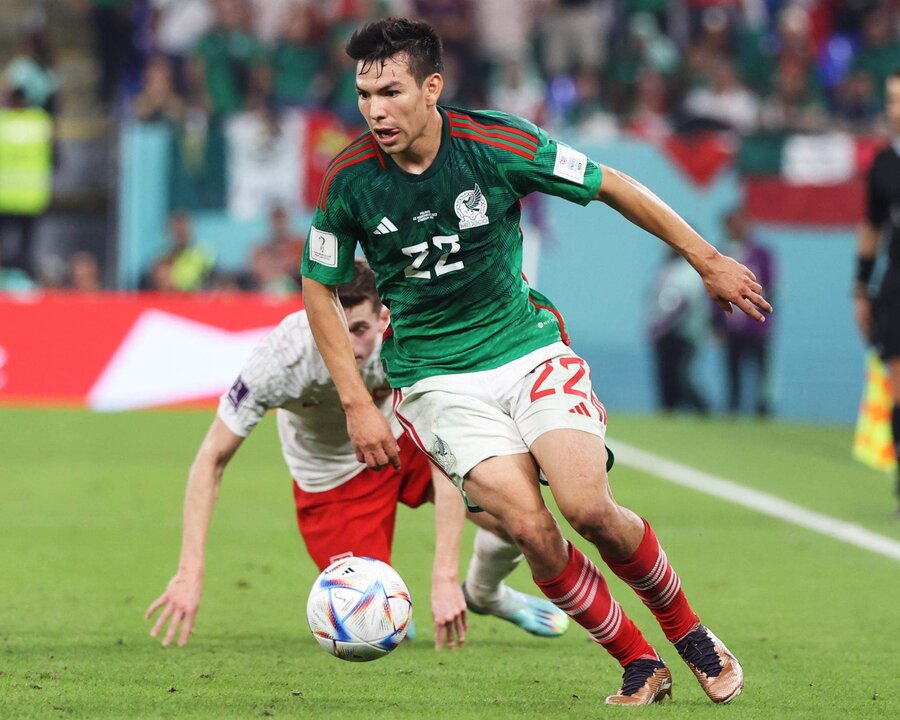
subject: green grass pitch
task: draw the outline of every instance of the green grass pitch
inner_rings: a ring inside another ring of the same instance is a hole
[[[615,578],[610,581],[614,594],[660,650],[674,673],[674,702],[637,711],[604,707],[603,698],[618,687],[621,669],[576,626],[556,640],[537,639],[493,618],[471,617],[468,644],[460,651],[435,653],[430,646],[429,583],[433,539],[431,510],[400,510],[393,563],[412,589],[420,639],[371,664],[344,663],[324,653],[309,635],[305,621],[305,597],[316,573],[294,525],[290,480],[280,457],[273,420],[267,418],[228,468],[210,537],[205,592],[195,633],[188,647],[163,649],[150,637],[143,612],[175,571],[180,541],[180,510],[187,468],[211,418],[211,411],[184,410],[102,415],[80,411],[1,409],[0,414],[0,718],[251,718],[589,718],[621,714],[673,718],[900,718],[900,563],[619,465],[611,474],[616,499],[652,520],[696,610],[741,658],[747,675],[745,692],[731,707],[713,707],[633,593]],[[796,425],[613,416],[610,437],[672,458],[900,540],[900,524],[891,520],[890,479],[854,464],[849,455],[850,430]],[[525,568],[518,569],[510,583],[524,591],[534,589]]]

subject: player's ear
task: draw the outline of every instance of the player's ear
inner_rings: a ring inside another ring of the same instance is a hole
[[[385,331],[389,323],[390,318],[390,314],[388,308],[382,304],[379,314],[379,332],[382,333]]]
[[[426,102],[430,106],[436,105],[442,91],[443,85],[443,77],[438,73],[433,73],[425,79],[423,86]]]

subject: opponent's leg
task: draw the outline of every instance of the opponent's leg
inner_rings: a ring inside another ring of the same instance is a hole
[[[475,535],[472,558],[469,564],[465,585],[467,599],[484,608],[496,605],[503,594],[503,580],[523,561],[523,556],[515,545],[486,530],[479,528]]]
[[[655,616],[669,639],[692,669],[710,698],[715,702],[728,702],[739,694],[743,685],[743,674],[739,663],[721,642],[701,625],[681,589],[681,583],[648,523],[615,501],[610,490],[606,470],[607,452],[602,438],[588,433],[567,429],[547,431],[532,443],[532,452],[549,480],[550,486],[561,512],[576,531],[596,546],[611,569],[634,589]]]
[[[536,583],[552,602],[585,628],[589,634],[626,668],[625,679],[619,693],[606,700],[613,704],[650,704],[670,693],[671,675],[639,630],[611,596],[607,584],[594,564],[563,538],[558,525],[542,500],[537,481],[537,470],[530,454],[491,457],[478,464],[467,476],[465,488],[470,500],[496,517],[528,561]]]
[[[554,637],[562,635],[569,626],[569,617],[546,599],[517,591],[505,584],[504,579],[520,564],[524,557],[516,545],[483,528],[479,528],[474,539],[474,552],[470,562],[463,590],[468,609],[476,614],[493,615],[509,621],[526,631],[537,636]],[[477,523],[479,517],[487,513],[477,513],[471,518]]]

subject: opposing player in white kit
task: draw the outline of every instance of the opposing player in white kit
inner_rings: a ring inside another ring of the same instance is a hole
[[[191,468],[185,497],[182,551],[178,570],[163,594],[147,608],[147,618],[163,608],[150,633],[154,638],[171,619],[162,644],[169,645],[180,631],[179,644],[185,645],[193,629],[202,589],[206,537],[225,467],[248,435],[269,409],[278,408],[277,421],[283,455],[292,475],[298,525],[312,559],[320,569],[344,555],[365,555],[390,563],[397,502],[413,507],[434,500],[437,538],[432,581],[432,612],[435,625],[435,647],[455,647],[465,641],[467,601],[472,612],[499,616],[538,636],[558,636],[568,627],[568,617],[546,600],[516,592],[502,581],[523,559],[517,547],[485,527],[503,533],[487,514],[471,516],[480,526],[464,587],[457,580],[460,541],[464,512],[452,487],[443,480],[432,484],[432,465],[405,435],[391,411],[391,394],[380,361],[381,334],[387,323],[387,313],[378,299],[371,270],[362,260],[356,262],[353,281],[339,287],[353,350],[362,379],[371,397],[390,421],[403,461],[403,470],[388,467],[375,471],[358,462],[346,430],[346,421],[337,393],[312,337],[305,311],[290,314],[255,348],[231,389],[221,397],[217,415]]]

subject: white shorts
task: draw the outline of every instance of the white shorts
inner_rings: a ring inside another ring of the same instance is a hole
[[[429,377],[394,393],[394,410],[401,424],[414,441],[451,479],[464,496],[463,484],[467,473],[479,463],[491,457],[527,453],[536,439],[549,430],[574,429],[605,438],[608,414],[592,390],[590,367],[566,345],[560,342],[532,352],[523,357],[491,370]]]

